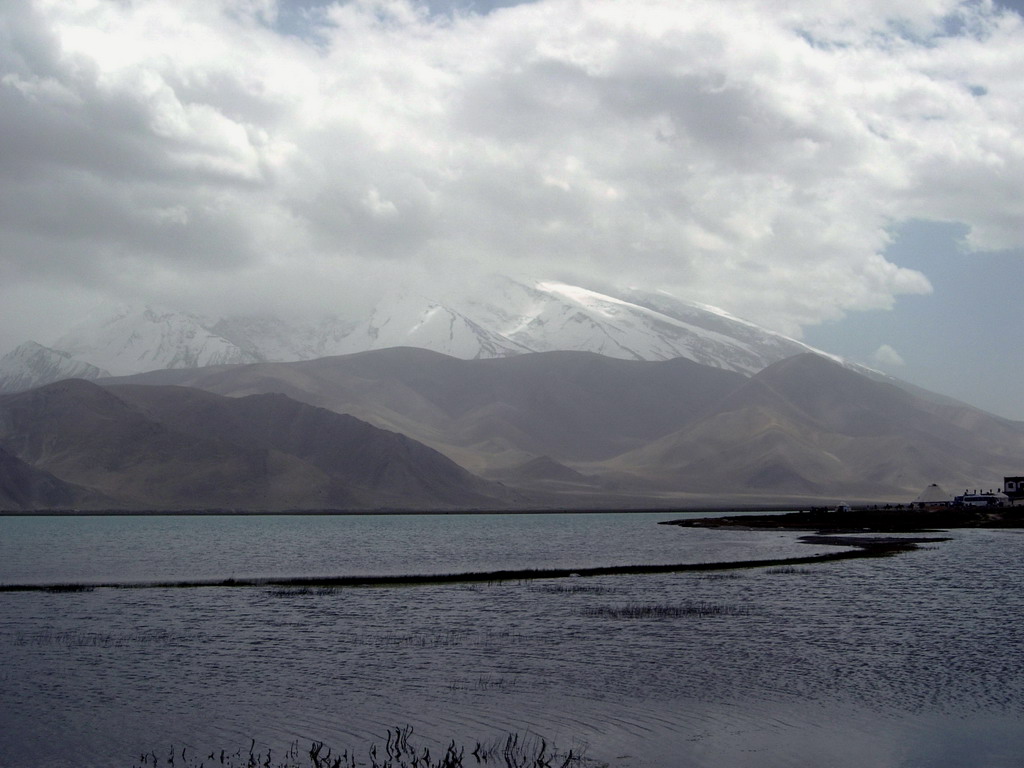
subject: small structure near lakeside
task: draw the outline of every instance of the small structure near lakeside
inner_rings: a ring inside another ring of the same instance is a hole
[[[911,503],[911,508],[917,507],[922,509],[927,507],[948,506],[953,503],[953,496],[947,492],[938,484],[932,483],[925,488]]]
[[[1008,476],[1004,478],[1003,492],[1012,504],[1024,501],[1024,476]]]
[[[1000,491],[990,490],[987,492],[979,490],[970,491],[965,490],[964,494],[956,496],[953,503],[956,506],[995,507],[1000,507],[1009,504],[1009,500],[1008,496]]]

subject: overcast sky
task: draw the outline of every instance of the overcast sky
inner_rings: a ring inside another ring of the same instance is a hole
[[[100,300],[133,298],[210,314],[265,309],[328,309],[366,301],[381,284],[402,274],[439,280],[493,271],[664,290],[707,303],[1009,417],[1024,419],[1024,24],[1015,4],[942,0],[537,0],[533,2],[362,0],[23,0],[0,4],[0,353],[31,337],[44,343]]]

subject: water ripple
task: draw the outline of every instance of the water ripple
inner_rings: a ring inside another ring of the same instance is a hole
[[[816,564],[791,573],[758,568],[727,579],[692,573],[599,576],[585,579],[298,591],[220,588],[0,594],[0,658],[4,659],[0,712],[0,765],[118,765],[144,751],[186,745],[198,753],[257,744],[280,751],[294,740],[318,740],[363,754],[371,742],[383,743],[387,729],[411,724],[425,745],[496,740],[511,732],[539,734],[561,746],[585,744],[590,755],[616,766],[783,766],[804,765],[957,768],[962,765],[1012,766],[1010,755],[1024,754],[1024,658],[1024,626],[1015,618],[1024,612],[1024,537],[967,530],[938,547],[889,558]],[[773,536],[759,545],[741,544],[747,554],[792,546]],[[670,609],[701,604],[737,608],[716,613]],[[639,607],[639,611],[610,613],[601,608]]]

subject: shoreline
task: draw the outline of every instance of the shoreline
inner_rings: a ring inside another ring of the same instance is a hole
[[[965,528],[1016,529],[1024,528],[1024,506],[1007,506],[1003,507],[940,507],[921,509],[859,509],[844,511],[812,510],[770,515],[748,515],[664,521],[658,524],[686,527],[766,529],[815,531],[823,533],[903,533],[926,532]]]
[[[0,584],[0,593],[22,592],[73,593],[89,592],[98,589],[179,589],[211,587],[232,588],[271,588],[304,590],[470,583],[575,578],[615,575],[639,575],[692,572],[710,572],[768,567],[790,566],[866,558],[887,557],[918,549],[918,544],[949,541],[943,537],[906,538],[884,537],[834,537],[808,536],[800,538],[804,543],[837,546],[851,546],[848,550],[813,555],[757,560],[727,561],[704,563],[604,566],[585,568],[518,569],[446,574],[418,574],[370,576],[240,578],[135,582]]]
[[[272,516],[434,516],[464,515],[595,514],[623,513],[628,514],[719,514],[724,513],[751,514],[790,513],[808,507],[807,503],[773,504],[723,504],[718,505],[684,506],[645,506],[631,507],[613,506],[516,508],[512,509],[489,508],[471,509],[428,509],[424,510],[402,509],[349,510],[339,509],[240,510],[224,509],[158,510],[129,510],[125,509],[91,510],[60,509],[31,511],[19,510],[8,511],[0,510],[0,518],[9,517],[123,517],[172,516],[191,517],[214,516],[247,517]]]

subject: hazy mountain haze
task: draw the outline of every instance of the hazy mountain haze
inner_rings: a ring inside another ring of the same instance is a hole
[[[480,480],[437,453],[401,435],[380,430],[349,416],[325,412],[279,395],[259,395],[234,399],[181,387],[105,388],[80,380],[71,380],[0,398],[0,447],[20,461],[94,494],[35,496],[17,506],[77,506],[147,510],[208,509],[280,510],[289,509],[443,508],[504,505],[510,494],[501,486]],[[25,474],[22,465],[7,461],[10,471]]]
[[[530,352],[564,350],[587,351],[621,359],[664,360],[680,357],[727,370],[751,374],[790,355],[814,350],[799,342],[731,316],[718,309],[686,303],[668,295],[630,291],[620,297],[554,281],[521,282],[500,276],[491,276],[456,294],[448,290],[439,298],[398,286],[365,315],[350,313],[285,320],[268,314],[209,318],[164,308],[125,304],[99,308],[52,342],[53,349],[32,348],[47,361],[27,365],[25,347],[0,359],[0,391],[26,388],[71,375],[94,379],[100,369],[122,375],[152,370],[254,362],[285,362],[402,346],[420,347],[463,359],[502,357]]]
[[[1024,21],[1010,3],[948,0],[863,4],[684,0],[488,3],[399,1],[336,3],[297,0],[109,3],[24,1],[0,6],[0,308],[0,355],[31,339],[48,346],[97,303],[136,303],[216,320],[267,314],[353,315],[386,346],[395,343],[371,312],[403,280],[457,314],[437,312],[423,330],[452,321],[471,346],[479,338],[448,299],[490,273],[536,276],[622,298],[628,289],[711,305],[797,340],[823,328],[815,345],[943,392],[942,370],[959,360],[986,367],[992,386],[958,375],[955,393],[979,406],[1024,419],[1019,400],[998,383],[1020,378],[1020,357],[976,352],[1010,346],[1024,314],[1011,288],[1024,280],[1023,150],[1016,138],[1023,116]],[[250,332],[224,324],[214,334],[235,344]],[[307,334],[308,351],[334,336]],[[211,338],[207,359],[220,354]]]
[[[661,504],[672,498],[743,498],[754,504],[770,499],[852,499],[908,500],[933,481],[952,488],[998,485],[1004,474],[1015,474],[1024,453],[1024,426],[958,403],[923,398],[892,384],[871,379],[825,358],[805,353],[776,363],[751,377],[679,359],[657,362],[618,360],[589,353],[551,352],[481,360],[460,360],[422,349],[396,348],[310,361],[153,372],[129,378],[135,383],[188,385],[236,398],[271,391],[398,431],[439,451],[472,472],[501,480],[539,503],[615,505],[625,496]]]

